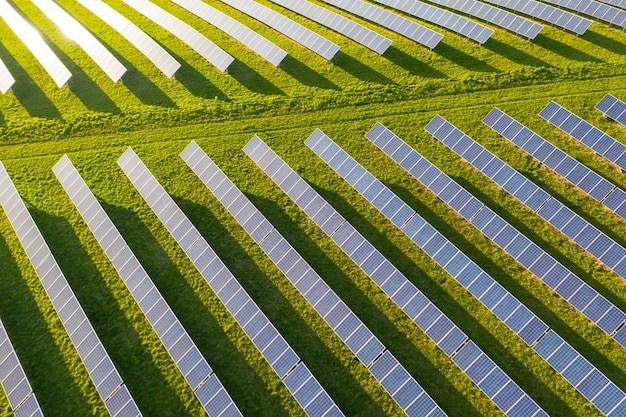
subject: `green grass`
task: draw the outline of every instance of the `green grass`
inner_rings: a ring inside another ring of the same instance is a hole
[[[266,1],[262,1],[341,45],[342,51],[330,63],[221,2],[208,1],[283,47],[291,55],[276,69],[220,32],[166,1],[156,2],[193,25],[237,59],[226,74],[220,74],[191,50],[119,1],[108,2],[146,30],[184,64],[174,80],[167,79],[123,39],[73,1],[58,2],[94,32],[129,69],[122,83],[114,84],[28,1],[14,2],[39,28],[75,75],[68,87],[58,89],[3,22],[0,55],[17,80],[12,92],[0,98],[0,156],[61,267],[144,415],[203,415],[202,410],[125,287],[50,170],[62,154],[68,154],[245,415],[303,415],[300,408],[114,162],[131,145],[347,415],[401,415],[398,407],[292,286],[177,156],[192,139],[197,142],[396,356],[450,416],[493,416],[501,413],[443,353],[244,155],[240,148],[256,133],[327,199],[552,416],[594,416],[600,414],[523,343],[306,148],[302,142],[317,126],[339,143],[620,386],[626,390],[626,363],[622,349],[400,169],[362,136],[379,120],[622,309],[626,309],[626,284],[475,171],[422,129],[438,112],[622,244],[626,245],[626,223],[509,144],[479,121],[494,106],[498,106],[625,190],[625,174],[562,134],[536,115],[551,98],[625,142],[626,131],[592,108],[607,91],[626,99],[626,33],[598,22],[581,38],[549,26],[532,43],[500,30],[482,47],[446,31],[444,41],[432,52],[381,28],[394,44],[382,57],[332,32]],[[0,314],[46,415],[105,415],[105,410],[5,216],[0,216]],[[8,402],[2,398],[0,414],[9,414]]]

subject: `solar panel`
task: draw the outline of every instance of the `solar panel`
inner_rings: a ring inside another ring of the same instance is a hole
[[[429,123],[425,129],[436,138],[445,144],[529,208],[534,211],[546,221],[620,276],[626,277],[626,250],[588,222],[529,180],[524,177],[440,116],[436,115]],[[465,158],[470,147],[479,148],[481,153],[489,155],[491,161],[485,167],[479,167],[476,163],[477,159],[471,160]],[[522,185],[513,190],[509,187],[515,177]]]
[[[369,242],[305,181],[299,177],[298,181],[311,197],[296,204],[360,267],[391,299],[417,325],[430,337],[432,341],[459,365],[464,373],[478,386],[485,376],[493,372],[501,373],[504,384],[515,383],[470,339]],[[265,144],[259,140],[254,154],[259,156],[264,151],[264,155],[271,155],[273,161],[268,164],[259,165],[270,178],[275,176],[269,168],[278,166],[290,171],[290,175],[298,175]],[[543,410],[529,397],[522,392],[520,400],[527,404],[526,415],[544,415]],[[408,218],[409,212],[394,209],[391,215],[395,223],[404,223]],[[473,350],[476,365],[468,364],[464,367],[460,364],[460,360],[468,349]],[[300,189],[280,187],[295,202],[301,193]],[[356,241],[359,248],[355,251],[349,251],[347,242],[339,237],[347,234],[352,241]],[[312,135],[320,135],[322,131],[316,130]],[[483,390],[492,400],[494,395]],[[255,162],[260,163],[262,158],[256,157]],[[315,200],[320,202],[320,208],[314,204]],[[448,250],[441,249],[443,253],[448,254]],[[335,165],[340,166],[342,162],[337,161]]]
[[[611,4],[611,5],[624,9],[626,9],[626,1],[624,0],[599,0],[603,3]]]
[[[170,79],[175,73],[181,65],[161,46],[133,23],[125,17],[105,3],[100,0],[75,0],[97,16],[114,29],[140,51],[158,68]]]
[[[4,63],[0,59],[0,93],[5,94],[11,88],[15,81],[14,77],[12,75]]]
[[[174,201],[157,181],[133,150],[129,148],[118,160],[119,165],[155,213],[188,256],[203,277],[245,332],[278,376],[282,380],[304,410],[312,416],[333,415],[343,415],[329,396],[295,352],[223,263]],[[247,223],[260,236],[264,236],[272,227],[266,222]],[[299,373],[308,375],[306,381],[301,384],[290,384],[287,379],[297,368]],[[297,392],[306,383],[307,396],[301,396]],[[321,407],[321,403],[327,404],[327,408]],[[222,187],[220,192],[228,191]]]
[[[619,327],[626,323],[626,314],[561,264],[541,248],[469,193],[465,193],[466,206],[472,206],[473,210],[462,212],[450,204],[457,194],[445,193],[445,189],[465,190],[458,184],[380,123],[378,123],[366,136],[397,163],[401,164],[403,168],[482,232],[502,249],[519,262],[574,307],[609,335],[613,335]],[[442,184],[437,192],[434,188],[434,184],[426,185],[423,179],[425,170],[436,171]],[[495,108],[485,119],[488,124],[502,120],[494,115]],[[499,130],[505,124],[498,124]],[[403,163],[406,159],[411,162]]]
[[[43,416],[43,414],[15,351],[9,339],[5,327],[0,320],[0,383],[15,415],[19,417],[28,409],[28,416]],[[27,404],[24,408],[24,404]]]
[[[229,211],[268,256],[350,349],[363,365],[369,368],[373,375],[409,416],[444,415],[442,411],[389,351],[284,238],[200,148],[196,143],[192,142],[180,155],[202,180],[209,189]],[[401,403],[398,389],[402,386],[410,387],[413,396],[405,403]],[[244,220],[241,214],[243,209],[247,209],[246,217],[252,217],[256,219],[253,223]],[[255,234],[254,230],[267,224],[263,234]],[[227,202],[238,201],[237,204]],[[226,192],[220,191],[226,188]],[[325,409],[321,415],[326,413]]]
[[[432,49],[440,42],[443,37],[440,33],[427,28],[403,17],[371,4],[358,0],[323,0],[324,2],[376,23],[384,27],[402,35],[420,44]]]
[[[626,146],[587,122],[581,118],[555,102],[552,101],[538,114],[543,118],[569,135],[582,143],[618,166],[622,169],[626,171]]]
[[[509,12],[476,0],[430,0],[430,2],[452,9],[460,11],[468,15],[476,17],[508,30],[519,35],[533,40],[540,32],[543,26]]]
[[[79,45],[114,82],[118,81],[126,71],[126,69],[101,42],[67,12],[52,0],[33,0],[33,3],[49,18],[71,39]]]
[[[618,99],[610,94],[606,94],[595,107],[597,109],[603,113],[608,117],[616,121],[626,127],[626,103]]]
[[[339,50],[339,46],[300,24],[261,4],[252,0],[221,0],[225,3],[238,10],[269,26],[326,59],[330,61]]]
[[[189,25],[148,0],[122,0],[128,5],[133,8],[171,33],[197,52],[209,62],[221,71],[226,71],[228,67],[234,60],[234,58]]]
[[[71,77],[71,73],[43,39],[39,33],[5,0],[0,0],[0,16],[10,28],[24,44],[40,63],[55,82],[59,88],[63,87]]]
[[[626,193],[613,184],[591,170],[547,141],[543,138],[497,108],[495,108],[483,119],[484,123],[559,174],[595,200],[601,203],[626,220]]]
[[[545,0],[545,2],[555,4],[564,8],[574,10],[591,16],[599,20],[625,28],[626,28],[626,11],[607,5],[607,4],[592,0]]]
[[[224,13],[199,0],[172,0],[178,5],[193,13],[237,40],[264,58],[274,66],[278,66],[287,54],[284,50],[251,29]]]
[[[189,385],[204,406],[206,396],[223,395],[226,399],[219,410],[204,408],[210,416],[217,416],[225,412],[241,415],[214,372],[139,262],[134,254],[67,156],[64,155],[53,168],[53,171],[103,250],[119,274],[162,343]],[[216,378],[210,393],[199,388],[211,378]]]
[[[65,329],[78,353],[109,413],[113,417],[122,416],[140,416],[141,414],[123,381],[78,301],[26,207],[19,195],[4,166],[0,162],[0,189],[5,191],[0,194],[0,202],[20,242],[24,249]],[[110,400],[119,392],[125,392],[129,399],[130,405],[124,414],[119,414],[117,410],[111,406]]]
[[[407,0],[377,0],[377,2],[402,11],[460,34],[481,44],[487,41],[493,33],[493,30],[464,17],[430,5],[417,0],[405,1]]]
[[[499,6],[521,12],[543,21],[549,22],[554,25],[571,31],[579,35],[583,35],[591,25],[592,21],[569,12],[534,0],[527,0],[523,2],[516,0],[484,0],[487,2],[495,4]]]
[[[306,17],[320,24],[330,28],[343,35],[357,42],[379,54],[383,54],[392,43],[389,39],[356,22],[323,7],[317,5],[306,0],[271,0],[271,1]]]
[[[322,134],[310,136],[305,143],[312,150],[356,190],[390,220],[394,219],[385,210],[388,202],[370,196],[369,189],[380,189],[379,194],[384,192],[411,213],[409,220],[399,226],[400,230],[454,278],[525,342],[530,346],[557,371],[561,372],[576,361],[581,366],[589,367],[604,379],[595,381],[599,390],[609,389],[612,393],[610,397],[615,397],[621,401],[626,400],[626,395],[612,382],[596,369],[538,317],[505,289],[424,219],[401,200],[328,137]],[[559,339],[559,345],[568,349],[571,358],[565,369],[558,369],[549,359],[555,351],[541,348],[546,342]],[[499,384],[500,392],[493,397],[495,403],[507,413],[512,412],[514,407],[510,398],[520,394],[519,387]],[[360,167],[361,177],[356,179],[348,173],[341,174],[339,167],[333,167],[331,162],[344,159],[343,164],[350,162],[353,171]],[[599,408],[602,401],[607,401],[609,396],[601,395],[589,397],[581,386],[574,383],[565,373],[561,373],[573,386]],[[376,137],[381,130],[379,125],[367,134]],[[435,122],[426,126],[430,130],[435,125],[444,126],[436,117]],[[451,130],[446,130],[447,137]],[[392,152],[389,147],[385,152]],[[445,256],[440,256],[443,250]]]

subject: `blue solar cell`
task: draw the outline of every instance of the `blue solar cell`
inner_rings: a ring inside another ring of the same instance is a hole
[[[518,232],[515,232],[515,236],[509,240],[508,244],[503,244],[506,242],[497,242],[500,246],[504,248],[511,257],[516,258],[527,248],[529,244],[531,244],[530,240],[522,234]]]
[[[485,354],[481,354],[474,362],[474,363],[467,368],[466,373],[470,378],[473,382],[477,383],[483,380],[496,366],[491,359],[488,358]]]
[[[543,252],[536,244],[532,243],[518,256],[517,261],[521,263],[524,267],[529,268],[534,264]]]
[[[543,252],[537,260],[537,261],[528,269],[541,279],[557,264],[557,261],[547,254],[548,253]]]
[[[605,329],[605,331],[609,332],[613,331],[619,327],[625,321],[624,313],[617,309],[616,307],[612,306],[603,317],[599,320],[597,324],[601,329]]]
[[[596,369],[593,369],[579,384],[577,388],[585,397],[591,400],[600,392],[603,390],[610,381]]]
[[[511,381],[503,387],[493,398],[493,401],[503,410],[508,411],[524,394],[522,390],[516,385]]]
[[[471,197],[464,206],[458,210],[459,214],[467,220],[471,219],[484,205],[478,200],[475,198]]]
[[[505,297],[494,307],[492,308],[492,312],[499,318],[504,321],[508,318],[511,314],[521,303],[511,295],[508,292]]]
[[[439,342],[439,347],[448,355],[450,355],[460,347],[468,338],[461,330],[455,327]]]
[[[578,357],[580,356],[569,344],[564,344],[560,346],[548,360],[548,363],[556,370],[560,373],[568,366]]]
[[[432,304],[429,304],[414,320],[417,325],[423,330],[427,329],[433,324],[435,320],[437,320],[442,313]]]
[[[529,323],[532,318],[534,318],[534,314],[523,305],[519,305],[521,306],[504,322],[517,334],[525,325]]]
[[[468,286],[468,291],[478,299],[491,287],[494,282],[490,276],[483,272],[481,272],[475,280]]]
[[[607,414],[617,406],[620,402],[624,400],[625,396],[623,392],[617,387],[613,383],[609,383],[604,390],[600,392],[592,402],[599,410],[606,414]]]
[[[468,263],[466,267],[455,277],[458,282],[466,288],[480,275],[482,271],[476,264],[472,262],[468,259]],[[462,255],[467,258],[465,254]]]
[[[466,370],[479,356],[484,355],[480,349],[472,342],[470,341],[461,348],[452,358],[455,363],[463,370]]]
[[[429,224],[425,223],[422,228],[419,229],[417,233],[410,237],[420,248],[434,236],[439,233]],[[417,217],[416,214],[413,218]],[[406,226],[405,228],[402,230],[406,230]]]
[[[394,398],[402,408],[406,408],[409,405],[420,395],[424,392],[422,388],[413,380],[409,380],[406,384],[401,387],[394,395]]]
[[[542,358],[547,359],[564,343],[565,343],[561,337],[557,335],[554,331],[550,330],[537,342],[533,348]]]
[[[590,287],[585,283],[582,283],[578,291],[568,300],[570,303],[572,305],[580,311],[584,311],[585,307],[599,294],[595,290]]]
[[[523,340],[529,345],[531,345],[543,335],[548,328],[548,326],[535,316],[519,331],[518,336]]]
[[[498,216],[494,215],[492,219],[485,227],[484,226],[481,230],[486,236],[493,240],[497,234],[501,232],[505,228],[506,223],[503,219]]]
[[[485,393],[490,398],[494,396],[507,382],[508,378],[503,371],[498,368],[494,368],[491,373],[484,378],[478,385]]]

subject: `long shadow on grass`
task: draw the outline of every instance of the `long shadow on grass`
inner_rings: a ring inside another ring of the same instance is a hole
[[[103,203],[103,206],[113,221],[123,233],[125,239],[159,290],[231,396],[244,415],[261,415],[286,416],[285,411],[276,397],[271,396],[271,387],[267,387],[247,361],[242,352],[224,333],[224,329],[198,296],[197,291],[212,293],[205,281],[198,276],[196,283],[191,283],[188,278],[184,277],[152,234],[133,211]],[[191,263],[185,258],[185,263],[197,274]],[[165,415],[161,411],[154,415]],[[194,290],[195,285],[201,286]]]
[[[377,71],[359,61],[351,56],[340,50],[339,50],[333,58],[332,63],[355,77],[363,81],[381,84],[392,84],[393,81]]]
[[[626,381],[626,374],[573,329],[557,315],[518,284],[515,278],[503,273],[489,258],[476,249],[466,238],[455,231],[440,219],[436,224],[441,225],[440,230],[459,247],[470,248],[466,253],[480,265],[493,277],[498,277],[498,281],[566,340],[580,353],[593,363],[604,374],[624,388],[624,384],[619,381]],[[518,230],[540,246],[575,274],[582,278],[588,276],[578,265],[567,259],[559,249],[554,247],[541,236],[537,234],[500,207],[488,196],[472,184],[462,178],[452,178]],[[610,301],[615,301],[616,297],[609,292],[603,290],[594,282],[587,282],[606,296]],[[615,305],[623,309],[623,300]]]
[[[280,64],[280,68],[302,84],[323,89],[340,91],[341,88],[325,77],[311,69],[306,65],[290,55],[287,55]]]
[[[493,73],[499,72],[499,70],[485,62],[470,55],[454,47],[443,42],[440,42],[434,50],[434,52],[462,67],[470,71]]]
[[[0,41],[0,58],[5,64],[14,78],[16,80],[11,89],[14,95],[20,103],[32,117],[37,117],[53,119],[57,119],[61,118],[60,112],[46,95],[34,82],[28,74],[22,67],[13,57],[11,54]]]
[[[542,60],[524,52],[512,46],[491,37],[484,45],[485,48],[510,60],[518,64],[539,67],[552,67],[552,65]]]
[[[92,111],[115,114],[119,114],[121,111],[109,96],[84,72],[82,68],[78,65],[62,50],[58,46],[49,40],[47,43],[59,58],[66,66],[72,75],[67,83],[68,87],[85,106]]]
[[[525,364],[513,358],[502,344],[470,314],[441,288],[441,284],[430,279],[424,279],[429,274],[419,267],[398,249],[389,239],[382,235],[372,223],[361,215],[347,202],[340,196],[331,191],[321,191],[324,197],[351,223],[358,226],[359,232],[368,240],[430,299],[435,301],[438,307],[456,324],[493,360],[509,375],[543,408],[550,414],[558,414],[567,415],[573,413],[570,407],[534,375],[531,371],[527,369]],[[449,228],[440,217],[417,202],[405,188],[391,184],[385,184],[396,194],[413,207],[418,207],[420,215],[433,224],[458,246],[465,248],[470,243]],[[466,415],[465,409],[462,404],[458,409],[450,410],[452,415]],[[428,390],[430,380],[426,381],[424,388]],[[481,259],[479,265],[485,264]],[[500,276],[504,273],[499,270]]]
[[[588,272],[584,271],[579,264],[568,258],[566,254],[560,248],[554,247],[546,241],[544,237],[536,233],[514,218],[507,217],[506,220],[513,224],[528,237],[538,244],[565,266],[599,292],[623,311],[626,310],[626,302],[614,294],[611,290],[601,283],[591,277]],[[530,171],[519,171],[525,176],[543,189],[598,229],[621,245],[625,247],[625,241],[613,232],[614,231],[594,219],[590,216],[578,206],[568,203],[568,197],[563,195]],[[585,255],[591,259],[596,259],[585,251]],[[558,230],[554,229],[554,234],[559,234]]]
[[[228,67],[228,73],[250,91],[266,95],[285,95],[285,93],[278,87],[270,82],[240,60],[236,60]]]
[[[156,367],[154,358],[147,346],[142,342],[136,330],[128,321],[118,301],[107,286],[102,276],[76,236],[76,232],[65,218],[54,216],[39,210],[30,208],[31,212],[68,282],[121,376],[144,415],[182,415],[186,410],[180,398],[164,378],[160,370]],[[77,415],[81,413],[71,412],[65,415]],[[114,279],[120,279],[116,273]],[[101,249],[96,245],[97,251]]]
[[[329,349],[319,337],[302,318],[293,306],[260,269],[238,243],[206,207],[181,198],[175,198],[177,203],[189,217],[209,244],[285,339],[289,343],[343,412],[347,415],[384,415],[384,411],[371,399],[342,363]],[[243,409],[244,414],[257,415],[277,415],[273,410],[260,410],[260,405],[253,401],[249,405],[251,413],[247,413]]]
[[[620,55],[626,55],[626,44],[616,40],[616,39],[605,36],[595,31],[590,28],[582,35],[582,39],[584,39],[600,47]]]
[[[190,93],[197,97],[208,99],[212,99],[217,98],[224,101],[229,101],[229,99],[223,91],[213,84],[203,75],[179,56],[170,51],[170,53],[182,66],[175,72],[175,79],[181,83]]]
[[[119,59],[127,69],[121,80],[126,87],[144,104],[161,107],[172,108],[176,108],[177,106],[173,100],[158,87],[147,77],[135,67],[125,60]],[[165,75],[160,73],[159,76],[165,77]]]
[[[34,295],[28,287],[16,262],[16,257],[9,248],[3,236],[0,236],[0,257],[2,268],[0,286],[0,316],[28,379],[45,415],[89,415],[94,411],[82,394],[78,382],[74,380],[50,332],[49,325],[41,314],[41,311],[33,299]],[[20,254],[20,262],[29,263],[25,254]],[[40,294],[45,294],[42,288],[36,288]]]
[[[339,296],[396,357],[443,409],[451,411],[451,415],[459,415],[470,416],[479,415],[478,411],[422,353],[411,343],[407,343],[406,337],[371,301],[339,267],[322,251],[316,245],[300,226],[294,223],[275,202],[257,196],[248,196],[252,201],[266,216],[273,225],[279,225],[281,233],[320,275]],[[316,190],[333,202],[340,198],[334,193],[323,190]],[[424,271],[418,271],[421,275]]]
[[[555,39],[546,36],[542,34],[538,34],[533,41],[533,43],[546,49],[553,53],[561,56],[564,58],[571,60],[585,62],[594,62],[598,63],[603,62],[602,60],[597,58],[577,49],[563,43]]]
[[[390,46],[382,56],[404,69],[411,74],[429,78],[447,78],[447,75],[424,63],[393,46]]]

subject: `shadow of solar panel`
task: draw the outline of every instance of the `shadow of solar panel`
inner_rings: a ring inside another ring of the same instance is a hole
[[[455,274],[461,269],[466,277],[465,284],[462,277],[459,281],[467,288],[475,281],[477,286],[471,288],[482,294],[488,288],[493,285],[493,280],[485,274],[465,257],[466,263],[462,265],[464,255],[430,226],[421,219],[416,226],[410,226],[414,219],[420,218],[413,210],[412,219],[405,226],[413,228],[410,232],[413,240],[418,242],[419,246],[439,263],[443,267],[449,265]],[[437,325],[444,316],[433,304],[428,303],[415,308],[411,311],[404,311],[413,318],[416,324],[430,335],[437,338],[442,336],[435,336],[438,330],[442,332],[450,330],[445,327],[438,329]],[[396,296],[402,292],[402,288],[415,288],[400,281],[401,274],[397,270],[397,274],[393,273],[382,283],[381,288],[396,301]],[[332,146],[330,139],[321,141],[318,133],[304,142],[319,156],[324,155],[325,147],[320,145],[323,141],[327,148]],[[382,135],[382,130],[374,128],[373,131],[377,131],[382,139],[383,145],[392,150],[393,154],[400,158],[395,149],[402,149],[401,145],[397,147],[390,145],[389,135]],[[416,294],[408,300],[397,301],[398,306],[411,305],[406,302],[417,298],[419,306],[424,300],[420,303],[415,289]],[[460,340],[450,351],[451,354],[464,341]],[[439,130],[434,122],[431,126],[435,131]],[[377,282],[376,274],[372,274],[372,279]],[[373,202],[375,198],[369,197],[368,201]],[[535,411],[539,412],[540,408],[536,406]],[[361,192],[364,197],[366,192]],[[440,323],[446,323],[445,319]],[[417,234],[421,236],[416,239]],[[342,149],[340,152],[346,153]],[[478,279],[478,275],[483,275]],[[424,230],[427,225],[428,229]],[[375,180],[379,184],[383,184]],[[457,275],[461,275],[460,271]]]
[[[43,416],[43,414],[15,351],[9,339],[5,328],[2,322],[0,322],[0,382],[11,407],[16,416],[26,415],[31,416]]]
[[[42,38],[40,34],[26,21],[24,17],[19,13],[5,0],[0,0],[0,16],[20,40],[36,58],[50,76],[55,82],[59,88],[63,87],[68,81],[72,74]]]
[[[520,35],[529,39],[534,39],[541,30],[542,26],[533,22],[511,13],[481,2],[473,0],[435,0],[431,2],[445,7],[460,11],[464,13],[481,19]]]
[[[305,0],[272,0],[273,2],[296,12],[320,24],[330,28],[341,34],[350,38],[379,54],[383,54],[388,48],[392,42],[388,39],[362,25],[332,11]]]
[[[529,310],[476,266],[469,263],[473,268],[465,267],[455,278],[490,309],[530,346],[548,330],[547,326]],[[568,301],[571,297],[572,305],[585,314],[587,306],[591,305],[593,300],[604,300],[607,307],[612,306],[603,297],[581,280],[567,270],[536,245],[532,243],[518,231],[514,238],[505,239],[498,245],[506,251],[510,246],[520,248],[513,253],[518,253],[514,258],[535,273],[542,280],[545,275],[541,271],[553,271],[558,266],[562,272],[559,281],[553,283],[554,275],[545,278],[547,283]],[[472,223],[488,236],[493,236],[496,231],[503,230],[504,221],[493,222],[499,217],[483,204],[479,213],[472,219]],[[378,139],[384,130],[379,123],[376,128],[367,133],[366,137],[378,146],[381,142]],[[429,129],[437,134],[446,123],[435,117],[431,122]],[[621,312],[621,324],[626,320],[626,314],[615,308],[618,318]],[[487,120],[493,125],[497,119],[492,113]],[[422,170],[415,173],[410,169],[406,170],[418,179]],[[405,156],[394,154],[393,160],[397,161]],[[410,152],[423,159],[416,151],[411,149]],[[514,235],[516,231],[512,226],[509,231]],[[546,212],[554,211],[544,205]],[[610,334],[617,328],[618,324],[608,333]],[[381,143],[388,143],[387,136]],[[569,349],[575,352],[569,345],[563,344]],[[594,320],[601,329],[606,329]],[[548,343],[551,339],[547,338],[544,343]],[[587,316],[592,320],[597,317]],[[469,198],[477,200],[473,195]],[[535,269],[536,263],[541,262]],[[442,171],[439,175],[446,175]],[[547,262],[546,266],[540,265]],[[434,130],[431,126],[437,126]]]
[[[587,128],[589,124],[563,107],[554,102],[551,102],[538,114],[543,118],[575,139],[586,145],[596,152],[617,165],[622,169],[626,169],[626,146],[593,126]],[[579,129],[580,125],[585,126],[584,130]]]
[[[158,68],[170,79],[181,66],[164,48],[129,20],[105,3],[99,0],[76,0],[83,6],[88,9],[130,42],[136,48],[140,51]]]
[[[165,207],[171,207],[174,216],[183,218],[180,229],[172,229],[163,218],[168,212],[165,208],[156,214],[162,220],[172,235],[186,252],[196,267],[229,311],[241,326],[255,346],[278,375],[282,379],[301,362],[300,359],[225,266],[170,197],[162,190],[167,202]],[[216,166],[211,166],[215,172],[210,177],[215,180],[218,188],[218,195],[221,202],[232,202],[237,199],[232,196],[239,191],[219,170]],[[253,236],[256,232],[263,238],[271,231],[271,226],[264,218],[258,218],[250,223]],[[225,398],[218,400],[209,400],[206,407],[213,408],[219,406],[223,409],[229,409],[233,406]],[[122,170],[135,159],[143,165],[135,154],[130,157],[120,158]],[[188,249],[184,248],[186,236],[193,235],[193,243]],[[198,252],[211,259],[210,263],[198,263],[199,257]],[[320,415],[329,410],[324,410],[320,413],[319,407],[313,407],[314,415]],[[146,168],[142,174],[153,176]],[[131,182],[136,183],[136,178],[130,174]],[[147,190],[137,187],[140,194]],[[180,235],[176,236],[175,230],[180,230]],[[258,232],[265,227],[266,231]],[[331,407],[335,407],[331,399]],[[313,378],[314,383],[320,386]],[[328,396],[324,391],[323,396]],[[301,404],[304,408],[306,404]]]
[[[347,11],[363,18],[374,22],[431,49],[437,45],[444,36],[434,31],[386,10],[360,0],[322,0],[326,3]]]
[[[223,31],[262,57],[275,66],[278,66],[287,54],[284,50],[233,18],[201,1],[197,0],[174,0],[175,3],[198,16],[219,29]]]
[[[448,29],[452,31],[467,37],[481,44],[487,41],[493,32],[493,30],[463,17],[450,12],[446,10],[437,8],[422,2],[414,0],[408,2],[399,0],[378,0],[379,3],[389,6]]]
[[[191,388],[195,391],[201,383],[214,373],[195,345],[137,259],[108,217],[100,204],[86,186],[82,178],[66,155],[54,166],[53,171],[74,203],[79,196],[84,200],[92,201],[88,209],[77,207],[81,215],[120,275],[164,346]],[[109,230],[97,229],[98,217],[105,217],[109,223]],[[86,196],[79,195],[77,190],[82,189],[69,186],[80,182],[82,187],[88,191]],[[107,245],[102,238],[115,234],[116,244]],[[123,404],[119,405],[117,401],[111,402],[126,412],[128,406]],[[148,186],[148,182],[142,182],[144,187]],[[133,170],[141,175],[142,170]]]
[[[22,233],[20,228],[14,228],[18,237],[39,277],[43,279],[42,273],[53,272],[55,279],[41,281],[72,343],[75,347],[102,400],[105,401],[123,384],[122,380],[69,285],[58,267],[47,245],[33,221],[3,165],[0,163],[0,181],[5,187],[0,203],[4,207],[8,208],[5,212],[12,224],[17,220],[33,223],[26,233]],[[98,364],[110,368],[108,373],[98,372]],[[24,212],[30,219],[17,218],[13,215]],[[130,415],[141,415],[133,401],[133,411]]]
[[[593,17],[596,19],[619,26],[626,29],[626,11],[609,5],[592,0],[577,1],[575,0],[545,0],[549,3],[555,4],[561,7],[583,13]]]
[[[107,75],[115,82],[119,81],[126,69],[104,45],[90,32],[55,2],[50,0],[35,0],[32,2],[68,36],[82,48]]]
[[[263,5],[252,0],[223,0],[223,2],[236,9],[271,27],[279,32],[295,41],[326,59],[331,60],[340,47],[307,28],[271,9]]]

